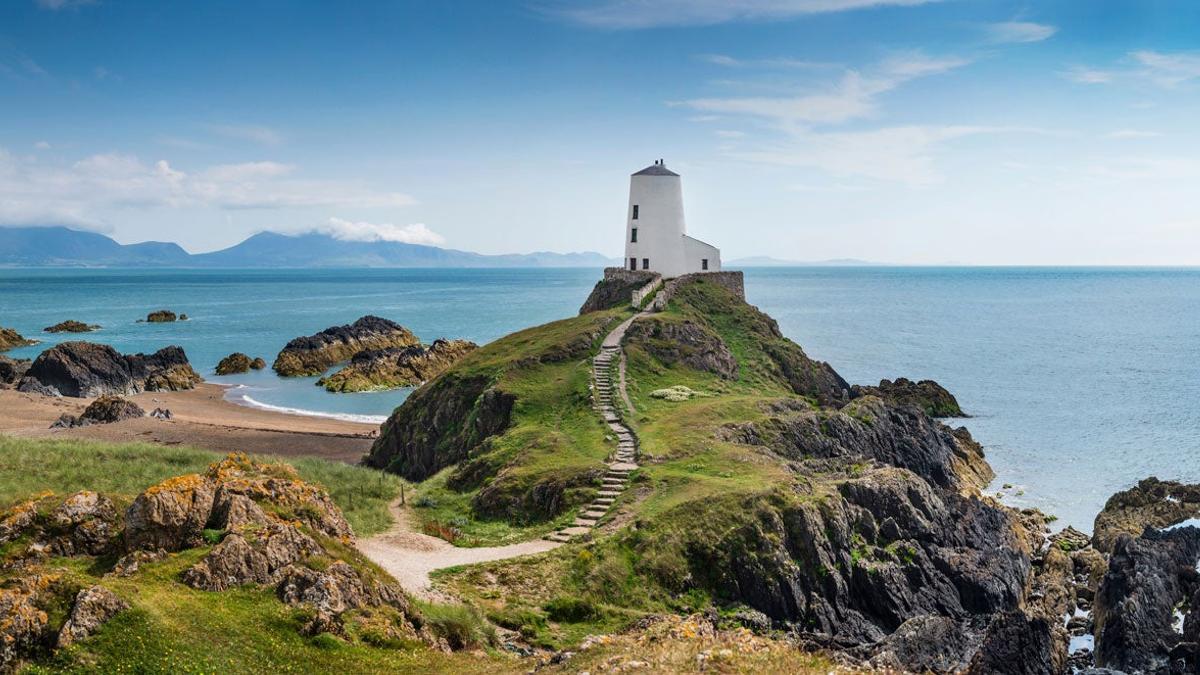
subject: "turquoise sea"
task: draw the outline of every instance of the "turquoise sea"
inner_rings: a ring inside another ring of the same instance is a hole
[[[936,379],[954,393],[973,418],[962,421],[984,445],[998,476],[993,489],[1008,483],[1004,498],[1010,504],[1037,506],[1086,531],[1108,495],[1148,475],[1200,482],[1200,270],[1184,269],[812,267],[747,269],[747,298],[776,318],[784,332],[814,357],[828,361],[849,381],[862,384],[899,376]],[[330,394],[312,384],[316,378],[280,379],[269,371],[219,379],[211,373],[220,357],[237,350],[271,361],[287,340],[372,313],[403,323],[426,341],[439,337],[461,337],[484,343],[517,329],[574,314],[601,271],[585,269],[491,270],[282,270],[261,271],[0,269],[0,324],[44,340],[43,345],[9,352],[13,356],[34,357],[46,344],[73,337],[41,334],[41,328],[68,318],[104,325],[103,330],[85,336],[125,351],[152,351],[171,343],[183,346],[197,370],[211,381],[230,384],[229,399],[245,404],[371,420],[383,419],[408,393]],[[135,320],[160,307],[189,314],[190,322],[139,325]]]

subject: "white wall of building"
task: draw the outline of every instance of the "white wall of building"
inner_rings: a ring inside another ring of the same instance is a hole
[[[631,176],[629,201],[627,205],[624,268],[632,269],[631,260],[636,260],[636,269],[654,271],[667,278],[671,278],[702,271],[718,271],[721,267],[719,250],[703,242],[686,236],[686,222],[684,216],[681,178],[677,175],[655,175],[640,172]],[[708,270],[701,269],[704,258],[710,262]],[[637,242],[632,240],[636,228]],[[661,174],[668,174],[662,166]],[[656,169],[657,164],[646,171]],[[634,219],[635,206],[638,215]]]

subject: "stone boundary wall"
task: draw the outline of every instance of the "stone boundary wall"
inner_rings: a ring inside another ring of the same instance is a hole
[[[694,281],[701,280],[721,286],[736,294],[740,299],[745,300],[744,281],[743,271],[720,271],[695,273],[672,279],[667,280],[662,289],[655,298],[652,306],[654,311],[663,311],[678,288]]]
[[[632,293],[631,305],[635,309],[641,309],[644,300],[650,296],[662,285],[663,281],[661,276],[656,275],[653,280]]]

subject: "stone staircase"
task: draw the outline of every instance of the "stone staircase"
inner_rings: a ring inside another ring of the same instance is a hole
[[[592,503],[582,508],[572,525],[548,534],[545,539],[564,543],[588,537],[593,529],[612,507],[616,500],[628,485],[630,474],[637,469],[637,439],[634,433],[623,424],[614,403],[619,393],[614,381],[614,369],[621,355],[620,342],[633,319],[624,322],[605,339],[598,355],[593,358],[593,397],[596,408],[618,440],[617,450],[607,461],[608,469],[597,497]]]

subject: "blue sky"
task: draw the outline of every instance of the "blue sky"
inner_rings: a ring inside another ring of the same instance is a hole
[[[1200,2],[1134,0],[1013,2],[997,0],[577,0],[311,3],[249,0],[166,3],[124,0],[7,0],[0,8],[0,224],[63,224],[103,231],[122,241],[173,240],[196,252],[221,248],[259,230],[326,231],[342,238],[407,240],[486,252],[595,250],[620,255],[628,174],[661,157],[683,175],[690,232],[723,248],[725,258],[760,254],[802,260],[850,257],[901,263],[1044,264],[1200,264],[1200,124]]]

